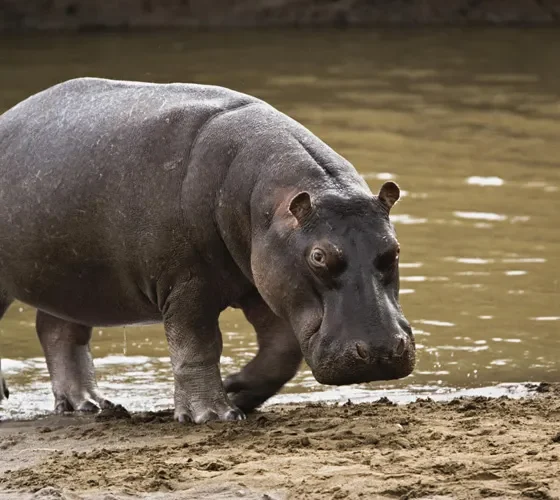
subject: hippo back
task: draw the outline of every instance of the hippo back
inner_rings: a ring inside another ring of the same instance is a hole
[[[119,321],[159,320],[161,315],[156,303],[145,317],[139,318],[136,303],[152,292],[149,282],[189,252],[188,236],[178,230],[184,223],[181,211],[181,187],[187,171],[192,145],[206,122],[223,112],[263,101],[222,87],[186,84],[154,84],[82,78],[62,83],[28,98],[0,116],[0,288],[19,299],[49,311],[50,284],[57,283],[58,293],[68,305],[67,317],[72,318],[71,310],[78,309],[87,316],[80,305],[97,296],[91,312],[115,301],[123,314]],[[77,278],[84,284],[79,289],[74,285]]]

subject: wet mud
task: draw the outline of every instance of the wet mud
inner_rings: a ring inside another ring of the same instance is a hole
[[[236,423],[212,423],[203,426],[181,425],[173,421],[171,412],[129,414],[125,411],[80,417],[54,416],[28,421],[7,421],[0,424],[0,499],[96,499],[167,498],[326,499],[389,498],[412,499],[526,498],[549,499],[560,498],[560,384],[543,384],[534,387],[534,396],[522,399],[473,397],[438,403],[427,399],[406,405],[395,405],[384,398],[374,403],[330,406],[320,404],[272,406],[250,416],[247,421]]]

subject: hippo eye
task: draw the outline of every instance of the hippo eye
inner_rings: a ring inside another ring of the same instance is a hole
[[[376,265],[380,271],[385,272],[390,272],[394,270],[398,263],[400,251],[400,247],[397,246],[377,258]]]
[[[321,267],[327,266],[326,265],[327,258],[325,253],[322,249],[318,248],[314,248],[311,252],[310,257],[311,262],[316,266]]]

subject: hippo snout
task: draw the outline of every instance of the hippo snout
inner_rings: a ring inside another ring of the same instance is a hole
[[[390,360],[394,357],[402,357],[408,347],[407,342],[404,337],[401,336],[395,343],[395,345],[392,349],[386,350],[371,349],[365,341],[357,341],[355,345],[355,355],[359,361],[362,361],[366,363],[376,363],[377,358]],[[352,347],[349,348],[351,351]]]
[[[411,329],[408,325],[381,342],[364,339],[351,340],[339,343],[322,342],[323,345],[331,344],[329,348],[319,348],[314,354],[313,373],[318,382],[328,385],[343,385],[376,381],[398,379],[408,376],[413,370],[415,363],[415,344]]]
[[[411,349],[414,349],[413,334],[410,324],[404,320],[399,321],[397,333],[392,335],[385,343],[373,343],[362,340],[356,340],[354,348],[357,359],[366,363],[374,363],[384,360],[389,361],[409,356]],[[350,345],[348,355],[351,355],[352,347]]]

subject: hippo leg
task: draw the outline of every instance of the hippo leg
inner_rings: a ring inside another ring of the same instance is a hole
[[[94,368],[89,346],[92,331],[91,327],[76,324],[50,315],[42,311],[37,311],[36,328],[46,359],[47,366],[50,374],[52,387],[55,399],[55,412],[60,413],[70,411],[95,411],[115,407],[112,403],[101,396],[98,391],[95,376]]]
[[[251,411],[279,391],[296,373],[300,365],[302,358],[300,346],[290,325],[284,320],[274,314],[260,296],[252,296],[241,305],[246,317],[256,330],[259,350],[256,356],[239,372],[228,376],[224,383],[233,403],[245,412]]]
[[[13,301],[13,299],[9,298],[6,293],[5,293],[0,290],[0,321],[10,305]],[[0,401],[5,398],[7,399],[9,396],[9,391],[1,370],[1,363],[0,365]]]
[[[213,297],[202,298],[197,296],[196,290],[189,289],[172,300],[164,315],[164,323],[169,349],[175,384],[175,419],[181,422],[192,421],[196,423],[202,423],[212,420],[241,420],[246,417],[242,412],[231,404],[222,383],[219,364],[222,348],[222,338],[218,323],[219,311],[210,306]]]

